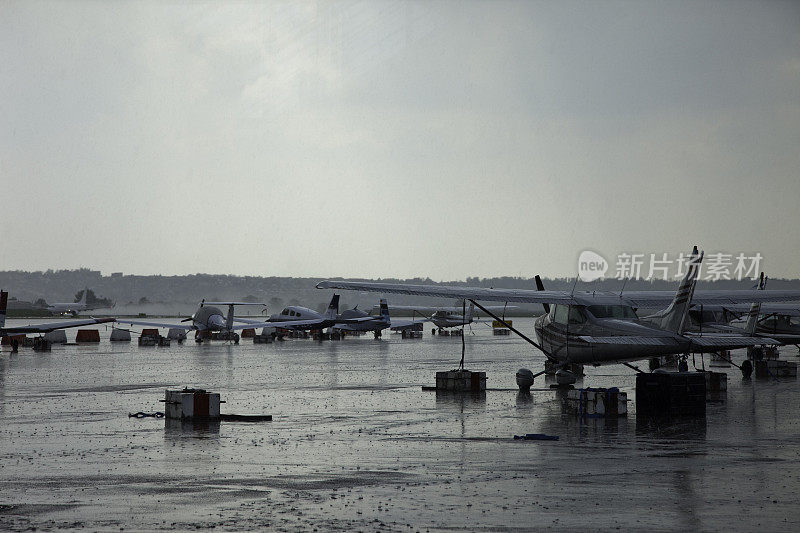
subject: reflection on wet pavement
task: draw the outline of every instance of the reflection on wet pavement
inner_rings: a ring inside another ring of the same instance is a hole
[[[731,368],[726,401],[709,403],[706,418],[674,420],[636,418],[633,372],[621,366],[589,368],[583,386],[617,386],[628,392],[630,414],[620,419],[580,419],[563,413],[557,393],[538,389],[526,394],[516,391],[515,372],[520,367],[540,369],[544,358],[518,339],[478,330],[467,338],[467,367],[488,372],[488,391],[479,395],[421,391],[421,385],[431,385],[436,371],[455,368],[460,357],[460,339],[442,337],[402,340],[396,335],[329,342],[294,340],[267,345],[186,344],[163,348],[104,342],[94,346],[55,346],[52,352],[3,352],[0,361],[1,528],[182,529],[197,528],[303,530],[531,529],[539,527],[609,529],[798,529],[800,429],[795,415],[799,398],[797,381],[745,381]],[[222,394],[223,412],[273,414],[273,422],[200,424],[128,417],[129,412],[163,410],[164,388],[202,387]],[[559,441],[514,441],[513,435],[528,433],[559,435]],[[797,350],[787,348],[784,357],[794,361]]]

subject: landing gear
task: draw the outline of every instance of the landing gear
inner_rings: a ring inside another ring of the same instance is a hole
[[[681,372],[688,372],[688,359],[686,355],[682,356],[678,364],[678,371]]]
[[[375,330],[377,331],[374,331],[374,338],[377,339],[381,338],[382,334],[383,333],[379,330]]]

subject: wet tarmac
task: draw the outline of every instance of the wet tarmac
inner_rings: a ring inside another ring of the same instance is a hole
[[[435,371],[456,368],[462,344],[457,336],[403,340],[392,333],[377,341],[368,336],[337,341],[290,340],[268,345],[187,342],[167,348],[137,346],[137,342],[111,344],[104,330],[101,344],[54,346],[51,352],[38,353],[24,347],[14,355],[4,346],[0,361],[0,530],[79,528],[152,530],[163,529],[401,531],[575,529],[608,530],[800,530],[800,384],[796,379],[744,381],[736,368],[729,368],[727,400],[709,404],[706,418],[654,422],[636,418],[633,371],[620,365],[587,369],[584,386],[618,386],[629,393],[629,413],[624,419],[580,419],[564,413],[554,392],[518,393],[513,376],[520,366],[540,370],[544,358],[517,337],[495,337],[484,327],[467,337],[467,368],[486,371],[490,389],[484,395],[456,395],[422,391],[420,386],[433,384]],[[130,419],[127,413],[163,411],[164,388],[202,387],[222,394],[224,413],[273,414],[272,423],[225,422],[198,427],[150,418]],[[525,433],[559,435],[559,441],[519,441],[512,436]],[[785,347],[781,358],[797,361],[797,347]]]

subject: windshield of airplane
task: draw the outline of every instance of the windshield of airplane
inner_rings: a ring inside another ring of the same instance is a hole
[[[588,307],[588,311],[597,318],[633,319],[637,319],[638,317],[632,307],[624,305],[593,305]]]

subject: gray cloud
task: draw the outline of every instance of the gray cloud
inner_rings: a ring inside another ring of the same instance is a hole
[[[678,252],[697,242],[709,250],[761,251],[774,275],[797,276],[797,232],[775,229],[796,227],[800,133],[800,10],[795,2],[544,2],[398,3],[356,2],[217,4],[7,2],[0,17],[0,164],[6,201],[2,235],[8,249],[0,268],[92,267],[141,273],[220,272],[295,275],[463,277],[469,275],[573,275],[578,252],[589,247],[610,256],[622,250]]]

